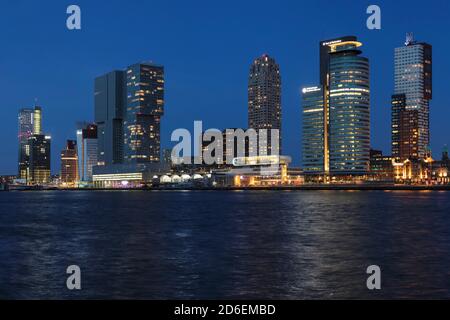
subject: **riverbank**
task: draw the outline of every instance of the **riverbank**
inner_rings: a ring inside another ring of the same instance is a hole
[[[35,191],[315,191],[313,190],[320,191],[450,191],[450,185],[388,185],[366,184],[359,184],[357,185],[313,185],[291,186],[274,186],[252,187],[210,187],[200,188],[178,187],[166,187],[144,188],[123,188],[119,189],[115,188],[105,188],[101,189],[97,188],[49,188],[14,190],[9,190],[12,191],[28,192]]]

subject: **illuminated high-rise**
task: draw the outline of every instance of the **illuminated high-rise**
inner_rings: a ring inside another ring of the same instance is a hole
[[[29,176],[27,182],[31,184],[35,184],[39,185],[49,183],[51,174],[51,137],[49,136],[38,134],[33,134],[28,140],[30,150],[29,165]]]
[[[61,152],[61,182],[68,184],[73,184],[78,181],[78,168],[77,147],[76,149],[77,143],[73,140],[68,140],[65,148]]]
[[[323,89],[320,85],[315,87],[306,87],[302,89],[302,104],[303,108],[302,133],[303,140],[302,147],[302,163],[304,172],[308,174],[322,174],[326,171],[325,167],[328,151],[325,145],[326,141],[326,131]]]
[[[93,173],[93,167],[98,165],[98,146],[97,139],[98,135],[97,130],[97,126],[93,124],[81,124],[77,132],[77,145],[78,167],[78,177],[80,182],[91,182]]]
[[[124,158],[126,163],[156,163],[160,162],[160,122],[164,112],[164,67],[150,63],[138,63],[128,67],[126,73],[126,91],[127,97],[125,114],[124,119]]]
[[[369,172],[370,166],[370,87],[369,60],[359,55],[363,52],[358,49],[362,44],[356,41],[348,41],[331,45],[329,73],[329,153],[330,173],[335,174],[365,174]]]
[[[24,108],[19,111],[18,120],[18,136],[19,144],[18,167],[18,174],[19,178],[25,180],[29,180],[30,176],[30,172],[29,168],[30,162],[30,151],[29,138],[34,134],[42,134],[42,109],[37,106],[33,108]]]
[[[395,49],[395,92],[392,98],[392,156],[398,160],[403,161],[407,159],[424,159],[428,152],[430,141],[430,132],[429,115],[430,101],[432,98],[432,46],[426,43],[421,43],[414,41],[412,34],[408,34],[407,39],[404,46]]]
[[[280,69],[274,58],[265,54],[255,60],[250,68],[248,84],[248,127],[257,131],[264,129],[270,130],[275,129],[279,130],[279,140],[278,142],[279,152],[277,153],[281,154],[281,140],[282,119],[281,96],[281,82]],[[271,134],[268,130],[267,140],[267,154],[272,154],[272,150],[275,145],[271,140]],[[266,150],[259,150],[259,155],[264,155]]]
[[[358,49],[363,45],[354,37],[346,37],[321,42],[321,68],[320,79],[323,84],[317,87],[307,87],[303,89],[303,164],[305,172],[336,176],[337,175],[364,175],[369,171],[370,161],[370,96],[369,63],[367,58],[360,56],[362,52]],[[325,50],[323,46],[330,47]]]

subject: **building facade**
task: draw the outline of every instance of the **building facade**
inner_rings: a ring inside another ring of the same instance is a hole
[[[359,176],[366,175],[370,170],[370,96],[369,63],[368,59],[362,56],[359,48],[363,45],[354,37],[344,37],[337,39],[323,41],[319,44],[321,49],[320,78],[324,84],[320,86],[303,88],[303,125],[302,129],[303,135],[302,156],[304,169],[306,174],[322,174],[326,176]]]
[[[29,167],[29,176],[28,183],[38,185],[50,183],[51,169],[51,137],[49,136],[38,134],[33,134],[28,141],[30,150]]]
[[[128,67],[126,73],[126,88],[127,100],[124,125],[124,154],[125,162],[130,163],[156,163],[160,162],[160,122],[164,112],[164,67],[148,63],[138,63]]]
[[[95,79],[95,122],[98,128],[98,161],[99,165],[108,165],[122,163],[124,159],[124,134],[123,125],[124,114],[126,107],[126,82],[125,84],[126,74],[124,71],[113,71]]]
[[[320,75],[319,73],[320,81],[320,85],[325,88],[328,84],[329,68],[330,60],[330,56],[332,45],[345,42],[357,41],[357,37],[353,36],[343,36],[345,37],[336,38],[322,41],[319,43],[320,63]]]
[[[327,170],[325,167],[325,159],[328,153],[325,140],[327,124],[325,123],[323,87],[319,86],[311,87],[303,88],[302,93],[302,103],[303,109],[302,116],[302,135],[303,139],[302,148],[302,159],[303,169],[306,174],[323,174]]]
[[[18,175],[19,179],[26,180],[30,179],[30,149],[29,140],[33,134],[42,134],[42,111],[41,107],[37,106],[33,108],[24,108],[19,111],[18,120],[18,136],[19,144],[18,167]]]
[[[404,161],[408,159],[424,159],[430,144],[430,128],[429,119],[430,101],[432,98],[432,46],[426,43],[421,43],[414,41],[412,34],[408,34],[405,46],[401,47],[395,49],[395,92],[392,98],[392,155],[399,161]]]
[[[335,174],[359,174],[363,175],[369,173],[370,153],[370,86],[369,63],[367,58],[360,56],[361,52],[358,48],[363,44],[356,41],[349,41],[331,45],[329,73],[329,153],[330,173]]]
[[[93,167],[98,165],[98,133],[97,126],[93,124],[89,124],[77,130],[77,144],[78,166],[78,177],[80,182],[87,183],[92,182]]]
[[[274,154],[272,153],[281,154],[282,138],[281,139],[282,119],[281,94],[281,79],[279,66],[274,59],[266,55],[264,55],[254,60],[250,68],[248,84],[248,127],[257,131],[265,129],[270,130],[275,129],[279,130],[279,134],[278,141],[272,141],[270,131],[267,137],[267,150],[262,149],[257,151],[259,155]],[[278,144],[278,150],[275,150],[276,144]]]
[[[72,140],[68,140],[65,148],[61,152],[61,182],[65,184],[75,184],[78,180],[78,164],[77,149],[77,145],[76,141]]]

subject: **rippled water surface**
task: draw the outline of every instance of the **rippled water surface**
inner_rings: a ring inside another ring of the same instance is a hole
[[[236,192],[207,191],[179,192],[56,192],[0,192],[0,298],[24,299],[55,298],[222,299],[226,298],[249,299],[285,299],[440,298],[450,298],[450,192],[363,192],[317,191],[283,192],[256,191]],[[366,289],[366,267],[375,264],[382,268],[382,291],[372,292]],[[82,273],[82,291],[73,292],[66,289],[66,267],[74,264],[80,266]]]

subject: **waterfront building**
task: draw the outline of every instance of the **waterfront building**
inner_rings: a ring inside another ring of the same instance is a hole
[[[363,176],[369,173],[370,165],[370,96],[369,63],[368,59],[361,56],[360,48],[363,43],[357,42],[355,37],[345,37],[341,39],[321,41],[321,81],[324,81],[324,85],[315,87],[307,87],[302,90],[303,98],[303,165],[307,173],[323,174],[325,178],[341,176]],[[323,49],[324,45],[330,48]],[[325,51],[328,56],[325,59]],[[323,75],[326,69],[327,75]]]
[[[51,137],[49,136],[38,134],[33,134],[28,140],[29,150],[30,148],[29,167],[29,176],[27,182],[30,184],[36,184],[38,185],[50,183],[51,157]]]
[[[77,149],[77,145],[76,141],[72,140],[68,140],[65,148],[61,152],[61,174],[60,178],[62,183],[71,185],[76,183],[78,180],[78,166]]]
[[[95,188],[136,188],[149,187],[159,183],[161,177],[170,173],[171,169],[168,164],[160,163],[126,163],[122,164],[118,164],[103,166],[96,166],[93,170],[93,184]]]
[[[445,185],[450,183],[450,161],[448,153],[448,147],[444,146],[442,153],[441,160],[432,162],[432,175],[433,181],[437,184]]]
[[[208,154],[212,153],[212,159],[213,157],[215,162],[212,167],[220,168],[232,165],[234,158],[243,157],[256,156],[258,133],[252,130],[247,130],[240,128],[229,128],[221,131],[216,129],[216,135],[211,132],[204,132],[202,142],[202,154],[208,153]],[[216,136],[220,135],[220,141],[216,141]],[[211,149],[216,145],[216,150]],[[221,152],[217,152],[217,149],[221,149]],[[205,164],[205,159],[202,160]]]
[[[274,153],[277,155],[281,154],[282,148],[282,140],[281,136],[282,122],[281,91],[281,79],[279,66],[274,59],[266,54],[254,60],[250,68],[248,84],[248,127],[257,131],[264,129],[270,130],[275,129],[279,130],[279,141],[272,142],[270,131],[267,137],[267,150],[262,149],[257,151],[259,155],[270,155]],[[274,149],[278,143],[278,150]]]
[[[320,85],[324,88],[328,86],[329,69],[330,61],[330,54],[332,49],[332,45],[341,43],[346,42],[353,42],[357,41],[357,37],[353,36],[345,36],[343,37],[326,40],[321,41],[319,44],[320,62],[320,74],[319,72]],[[323,92],[326,94],[326,91]]]
[[[37,106],[33,108],[24,108],[19,111],[18,120],[18,136],[19,144],[18,167],[18,178],[22,180],[27,181],[30,177],[29,166],[30,168],[30,153],[29,138],[34,134],[42,134],[42,108]]]
[[[302,148],[302,163],[305,174],[322,174],[329,171],[328,164],[328,148],[325,144],[328,137],[326,131],[328,126],[325,122],[323,89],[320,85],[315,87],[307,87],[302,89],[302,104],[303,108],[302,127],[302,135],[303,139]]]
[[[395,159],[391,156],[387,156],[383,154],[381,150],[370,150],[370,167],[371,179],[378,181],[390,182],[394,181],[394,161]]]
[[[284,156],[268,155],[270,156],[239,157],[234,159],[231,167],[213,171],[212,177],[213,181],[213,185],[223,187],[265,187],[270,186],[274,187],[279,186],[297,186],[304,183],[303,172],[297,169],[291,170],[288,167],[292,160],[290,157]]]
[[[92,177],[93,167],[98,165],[98,160],[98,132],[96,124],[87,124],[80,127],[77,131],[77,144],[78,166],[78,178],[81,183],[88,183],[92,181]]]
[[[363,175],[369,173],[370,151],[370,89],[369,62],[367,58],[360,56],[361,52],[358,48],[363,45],[355,40],[331,45],[329,73],[329,153],[330,173],[338,175]]]
[[[124,158],[127,163],[159,163],[161,158],[160,151],[160,122],[164,112],[164,67],[150,63],[138,63],[128,67],[126,73],[126,93],[127,97],[124,121]]]
[[[414,41],[412,34],[408,34],[407,39],[404,46],[395,49],[395,92],[392,98],[392,155],[399,161],[403,161],[409,159],[425,159],[427,150],[430,144],[430,130],[429,117],[430,101],[432,98],[432,46],[426,43],[421,43]]]
[[[125,71],[112,71],[95,79],[95,120],[98,130],[98,165],[108,165],[122,163],[124,159],[124,138],[123,121],[126,108],[126,75]]]
[[[163,157],[162,162],[170,167],[172,166],[172,149],[163,149]]]

